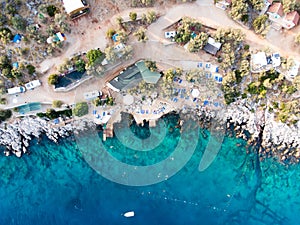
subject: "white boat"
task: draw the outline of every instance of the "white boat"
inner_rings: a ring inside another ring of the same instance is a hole
[[[126,218],[133,217],[135,215],[134,211],[129,211],[125,213],[124,212],[124,217],[128,217]]]

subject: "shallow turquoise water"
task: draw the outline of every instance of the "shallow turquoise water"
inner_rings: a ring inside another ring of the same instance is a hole
[[[61,140],[59,146],[43,138],[40,142],[33,140],[31,150],[32,154],[18,159],[14,157],[0,157],[0,224],[89,224],[139,224],[143,225],[168,224],[176,225],[187,224],[203,225],[228,224],[273,224],[299,224],[298,216],[300,211],[300,165],[286,167],[270,159],[259,162],[255,153],[246,154],[245,141],[233,138],[225,138],[222,147],[215,161],[207,170],[199,173],[198,166],[208,141],[209,136],[205,138],[200,131],[197,147],[188,163],[175,175],[164,181],[153,185],[136,187],[121,185],[106,179],[94,170],[84,159],[81,147],[76,143],[75,138]],[[121,141],[116,138],[110,139],[103,145],[109,153],[119,160],[134,165],[152,165],[171,155],[174,148],[180,141],[182,135],[174,125],[175,117],[163,122],[167,131],[165,137],[160,145],[151,151],[132,150],[123,146]],[[79,139],[84,143],[89,143],[87,147],[93,146],[94,141],[89,134],[82,134]],[[125,218],[121,214],[132,209],[137,215],[132,218]],[[126,129],[122,132],[130,132],[133,130]],[[141,131],[147,136],[149,132]],[[117,171],[121,168],[110,168]],[[151,133],[156,136],[155,129]]]

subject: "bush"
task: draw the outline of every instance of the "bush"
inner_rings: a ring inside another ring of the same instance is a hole
[[[79,102],[81,103],[77,103],[73,109],[73,111],[72,109],[73,115],[80,117],[85,115],[88,114],[88,106],[87,102]]]
[[[4,121],[8,119],[12,116],[12,111],[10,110],[4,110],[0,109],[0,121]]]
[[[34,74],[36,70],[34,66],[30,64],[26,66],[26,68],[29,74],[32,75]]]
[[[52,74],[51,75],[50,74],[48,78],[48,82],[50,85],[54,85],[57,84],[59,76],[58,74]]]
[[[88,64],[90,65],[94,65],[96,61],[97,63],[98,61],[99,65],[102,60],[100,59],[104,56],[102,52],[98,49],[93,49],[89,51],[88,51],[86,55],[88,59]]]
[[[75,64],[76,68],[78,71],[79,72],[83,72],[81,73],[85,72],[86,68],[85,70],[85,65],[86,65],[84,61],[82,59],[78,59],[80,60],[77,60]]]
[[[17,16],[12,17],[11,22],[13,27],[18,30],[23,31],[25,31],[26,25],[26,23],[24,19],[20,16],[16,15]]]
[[[60,108],[62,106],[63,102],[60,100],[54,100],[52,103],[52,107],[55,108]]]
[[[49,7],[48,5],[46,9],[47,11],[47,12],[50,17],[54,17],[54,16],[57,12],[57,8],[53,5],[49,5]]]
[[[106,33],[106,36],[111,39],[112,37],[116,32],[113,28],[109,28]]]
[[[135,21],[137,17],[137,13],[135,12],[131,12],[130,11],[129,16],[132,21]]]

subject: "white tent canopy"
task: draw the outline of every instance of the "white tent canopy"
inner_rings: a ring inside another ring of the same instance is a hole
[[[193,97],[198,97],[200,93],[201,92],[197,89],[193,89],[191,94],[192,94]]]
[[[63,0],[64,7],[67,13],[69,14],[76,10],[77,10],[84,7],[84,6],[81,0]]]

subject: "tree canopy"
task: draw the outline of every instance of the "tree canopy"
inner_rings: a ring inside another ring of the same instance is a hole
[[[87,102],[79,102],[81,103],[76,103],[76,104],[72,111],[74,112],[72,113],[76,116],[81,117],[87,114],[88,114],[88,106]]]

